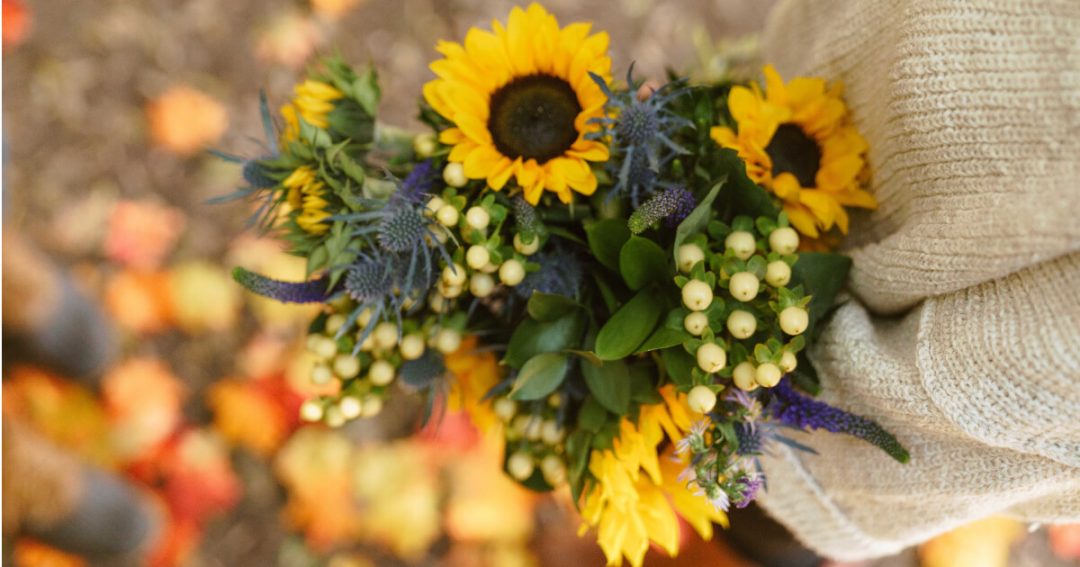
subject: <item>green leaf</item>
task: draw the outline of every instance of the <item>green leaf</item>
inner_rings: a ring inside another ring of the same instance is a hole
[[[377,107],[381,96],[381,91],[377,79],[377,75],[373,69],[368,69],[353,82],[351,89],[356,100],[368,115],[374,117],[377,111]]]
[[[669,279],[671,275],[666,258],[666,254],[660,246],[650,239],[638,236],[631,236],[622,247],[619,254],[619,270],[624,280],[631,289],[636,291],[649,283],[663,281]]]
[[[809,322],[807,333],[812,343],[820,331],[817,324],[822,318],[830,312],[837,293],[844,287],[851,264],[851,258],[840,254],[808,252],[799,254],[798,260],[792,268],[792,286],[801,285],[812,298],[808,306]]]
[[[600,367],[589,364],[581,365],[582,373],[590,391],[600,404],[615,414],[624,415],[628,412],[631,392],[631,386],[628,368],[622,360],[607,361]]]
[[[600,330],[597,336],[595,352],[603,360],[615,360],[625,358],[634,352],[652,333],[659,323],[663,310],[663,304],[657,299],[654,288],[647,288],[640,291],[616,312]]]
[[[569,356],[561,353],[542,353],[531,358],[522,366],[509,395],[514,400],[536,400],[546,397],[562,384],[566,377],[569,367]]]
[[[631,392],[631,399],[638,404],[652,404],[659,403],[662,399],[657,390],[655,382],[656,376],[652,365],[643,365],[639,364],[630,367],[629,377]]]
[[[705,229],[711,219],[712,205],[721,188],[726,183],[727,175],[720,177],[707,194],[695,208],[677,227],[673,250],[675,254],[687,238]]]
[[[694,358],[682,348],[670,348],[661,351],[661,357],[668,375],[672,382],[678,386],[685,387],[689,387],[693,385],[692,371],[696,366],[696,362]]]
[[[666,325],[660,325],[649,337],[635,352],[635,354],[650,351],[671,348],[669,347],[680,345],[686,340],[692,337],[689,334],[682,330],[673,329]]]
[[[595,397],[589,396],[585,401],[578,415],[578,424],[581,429],[595,433],[602,429],[608,418],[608,412],[599,402]]]
[[[519,324],[510,339],[504,361],[511,368],[521,368],[527,360],[540,353],[558,352],[580,346],[582,335],[585,329],[586,317],[580,310],[575,310],[567,315],[553,321],[542,322],[527,318]]]
[[[567,437],[565,446],[568,463],[568,478],[574,502],[579,500],[584,484],[588,462],[591,452],[591,444],[592,434],[584,429],[577,429]]]
[[[735,150],[725,148],[720,151],[719,160],[723,168],[729,172],[728,180],[731,186],[731,198],[736,205],[735,210],[755,217],[762,216],[776,218],[780,212],[775,200],[766,190],[749,179],[745,172],[745,164]]]
[[[619,271],[619,262],[620,252],[625,242],[630,238],[631,234],[623,219],[605,219],[594,223],[586,227],[586,235],[589,247],[596,259],[603,265],[615,271]]]
[[[543,322],[553,321],[562,317],[574,309],[580,306],[577,302],[568,297],[556,294],[551,294],[539,292],[534,292],[531,296],[527,304],[527,310],[530,316],[534,319]]]

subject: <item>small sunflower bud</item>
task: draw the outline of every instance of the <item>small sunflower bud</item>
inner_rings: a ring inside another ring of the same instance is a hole
[[[703,385],[699,385],[692,388],[689,392],[687,402],[691,410],[695,412],[704,414],[709,412],[715,407],[717,399],[716,394],[708,387]]]
[[[761,386],[769,388],[774,387],[779,382],[782,377],[782,373],[780,369],[776,364],[770,363],[763,363],[756,368],[755,375],[755,381]]]
[[[760,283],[758,279],[753,273],[747,272],[739,272],[731,276],[729,283],[729,291],[734,298],[742,302],[747,302],[753,300],[758,294]]]
[[[726,364],[726,351],[720,346],[714,343],[705,343],[700,345],[696,353],[696,360],[700,369],[708,373],[714,373],[723,369]]]
[[[695,311],[688,314],[684,319],[684,327],[687,332],[694,336],[701,336],[708,327],[708,318],[703,312]]]
[[[756,381],[756,370],[753,364],[747,360],[735,366],[733,370],[733,381],[736,386],[745,391],[752,391],[758,388],[759,384]]]
[[[754,237],[750,232],[744,231],[734,231],[727,236],[725,240],[725,248],[732,251],[737,258],[744,261],[750,258],[754,253],[756,249],[756,241]]]
[[[785,261],[778,260],[768,263],[766,270],[765,279],[768,284],[774,287],[781,287],[787,285],[790,281],[792,273],[791,268]]]
[[[677,261],[680,272],[685,273],[690,273],[694,265],[705,259],[705,255],[701,248],[695,244],[684,244],[679,247],[677,251]]]
[[[447,185],[451,187],[458,188],[462,187],[467,184],[468,180],[465,174],[463,164],[456,162],[451,162],[446,165],[443,172],[443,178]]]
[[[793,336],[802,334],[807,329],[809,322],[809,315],[806,309],[796,306],[786,307],[780,314],[779,319],[781,329],[787,334]]]
[[[535,462],[531,455],[523,452],[517,452],[510,456],[507,462],[507,469],[511,477],[519,481],[523,481],[532,476],[535,468]]]
[[[732,336],[738,339],[746,339],[753,335],[756,330],[756,318],[752,313],[742,310],[735,310],[729,316],[727,320],[727,327]]]
[[[525,274],[525,267],[517,260],[513,259],[509,259],[500,266],[499,271],[499,278],[504,284],[512,287],[518,285],[524,280]]]
[[[694,311],[703,311],[711,305],[713,298],[713,294],[712,290],[708,284],[699,280],[691,280],[684,285],[681,291],[683,304],[688,308]]]
[[[773,251],[783,255],[792,254],[798,249],[799,243],[799,237],[796,231],[790,227],[780,227],[770,233],[769,238],[770,247]]]
[[[385,360],[375,360],[372,364],[368,372],[368,377],[372,384],[376,386],[384,386],[389,384],[394,380],[396,371],[393,364]]]

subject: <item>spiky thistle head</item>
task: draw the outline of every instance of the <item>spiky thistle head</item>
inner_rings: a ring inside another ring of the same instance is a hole
[[[584,270],[579,259],[572,251],[560,246],[556,246],[550,250],[538,253],[531,257],[530,261],[537,263],[540,267],[538,271],[530,272],[520,284],[514,288],[515,292],[523,298],[528,298],[534,292],[563,295],[569,297],[576,297],[579,293],[584,276]]]
[[[418,208],[405,205],[392,205],[387,206],[378,224],[376,236],[381,247],[390,252],[399,253],[410,251],[423,244],[424,237],[428,231],[427,227],[428,221]]]
[[[651,142],[659,125],[660,119],[655,105],[635,100],[624,107],[615,124],[615,130],[618,138],[627,145],[645,146]]]
[[[243,268],[238,267],[233,270],[233,278],[243,287],[256,294],[286,303],[312,303],[325,301],[333,294],[333,290],[328,289],[328,281],[324,278],[303,282],[286,282],[269,278]]]
[[[352,265],[348,270],[344,278],[344,289],[349,296],[356,301],[362,303],[376,302],[389,296],[393,291],[393,281],[389,268],[373,260],[367,259]]]
[[[633,234],[640,234],[659,221],[665,220],[668,226],[676,226],[690,214],[696,205],[696,201],[692,193],[684,187],[675,186],[654,195],[632,213],[628,221],[628,226]]]
[[[264,157],[244,161],[242,167],[242,175],[245,181],[250,187],[260,189],[265,189],[274,187],[277,183],[270,175],[270,170],[263,162],[274,158],[274,156],[262,156]]]
[[[751,423],[739,422],[733,423],[735,435],[738,445],[737,454],[742,455],[758,455],[762,454],[764,447],[764,441],[760,430]]]
[[[428,348],[422,356],[414,360],[406,361],[401,365],[399,372],[402,380],[408,385],[417,389],[425,388],[438,378],[446,374],[447,370],[444,360],[443,355]]]

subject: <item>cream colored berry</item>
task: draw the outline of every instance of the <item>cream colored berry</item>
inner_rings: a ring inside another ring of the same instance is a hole
[[[490,262],[486,265],[480,269],[481,272],[490,274],[495,273],[498,271],[501,265],[495,264]]]
[[[361,311],[358,317],[357,322],[358,327],[362,329],[366,327],[371,320],[373,316],[373,312],[370,308],[366,308]]]
[[[550,454],[541,459],[540,468],[545,481],[552,486],[557,486],[562,484],[566,479],[566,468],[562,458],[556,455]]]
[[[511,477],[519,481],[524,481],[533,475],[535,467],[535,463],[532,456],[523,452],[518,452],[511,455],[507,461],[507,469]]]
[[[470,279],[470,292],[476,297],[483,298],[489,296],[493,291],[495,287],[495,280],[490,274],[484,273],[474,273]]]
[[[732,251],[736,257],[742,260],[747,260],[753,255],[756,249],[756,241],[754,237],[750,232],[744,231],[734,231],[727,236],[725,240],[725,248]]]
[[[690,273],[694,265],[705,259],[705,255],[702,249],[697,244],[684,244],[679,247],[677,251],[677,262],[679,269],[682,273]]]
[[[462,286],[466,282],[467,276],[465,268],[457,263],[444,267],[441,274],[441,281],[448,285]]]
[[[554,392],[548,396],[547,401],[548,405],[553,408],[559,408],[562,404],[562,395],[558,392]]]
[[[378,415],[382,411],[384,402],[383,399],[377,396],[368,396],[363,401],[361,416],[364,417],[373,417]]]
[[[318,385],[323,385],[329,383],[333,377],[333,373],[328,365],[319,363],[312,367],[310,378],[312,383]]]
[[[437,291],[444,297],[448,299],[456,298],[461,295],[464,289],[462,285],[447,285],[443,282],[440,281],[437,285]]]
[[[714,343],[704,343],[697,348],[696,356],[696,360],[700,369],[708,373],[714,373],[723,369],[726,364],[726,353],[722,347]]]
[[[465,216],[467,225],[474,229],[481,230],[485,230],[490,223],[490,216],[487,210],[479,206],[473,206],[466,211],[466,216]]]
[[[509,422],[514,417],[517,407],[516,401],[505,397],[496,399],[493,405],[493,412],[502,422]]]
[[[537,441],[541,439],[543,432],[543,422],[537,417],[533,416],[529,416],[526,422],[523,430],[523,434],[526,439],[532,441]]]
[[[481,245],[474,245],[469,247],[466,253],[466,263],[471,269],[478,270],[487,265],[490,260],[490,253],[488,249]]]
[[[691,280],[682,287],[681,293],[683,304],[688,308],[694,311],[703,311],[711,305],[713,298],[713,293],[711,288],[706,282],[698,280]]]
[[[338,403],[338,408],[342,415],[348,420],[355,419],[361,415],[363,407],[361,400],[354,396],[349,395],[342,398]]]
[[[404,360],[415,360],[421,357],[425,350],[425,342],[423,336],[418,333],[411,333],[404,336],[399,347],[400,352]]]
[[[444,200],[437,196],[432,196],[425,205],[425,214],[428,216],[434,216],[446,203]]]
[[[708,327],[709,326],[708,317],[702,311],[695,311],[688,314],[684,319],[684,327],[687,332],[695,336],[701,336]]]
[[[797,357],[793,352],[785,350],[782,354],[779,364],[780,369],[785,373],[788,373],[794,370],[797,366]]]
[[[458,188],[463,187],[468,181],[464,171],[463,163],[451,162],[446,165],[443,172],[443,178],[447,185],[451,187]]]
[[[338,349],[337,342],[330,338],[325,336],[323,337],[319,337],[319,340],[315,343],[315,347],[313,351],[317,356],[323,359],[329,359],[337,353]]]
[[[344,379],[352,378],[359,374],[361,367],[360,359],[349,354],[339,354],[334,358],[333,365],[334,374]]]
[[[790,266],[784,261],[778,260],[768,263],[766,270],[765,279],[768,284],[774,287],[781,287],[787,285],[790,281],[792,272]]]
[[[413,149],[417,156],[421,158],[426,158],[431,156],[435,151],[437,147],[436,142],[436,138],[433,133],[427,132],[416,136],[413,140]]]
[[[445,227],[450,228],[454,227],[458,224],[459,218],[459,213],[456,208],[449,204],[445,204],[437,210],[435,217],[438,222]]]
[[[376,326],[372,333],[375,343],[376,348],[384,350],[392,348],[397,344],[398,336],[398,331],[397,327],[393,322],[385,321]]]
[[[525,432],[529,425],[534,420],[531,416],[523,414],[518,414],[513,419],[510,425],[509,430],[519,437],[524,436]]]
[[[396,371],[392,363],[385,360],[375,360],[368,371],[368,377],[372,384],[376,386],[384,386],[389,384],[394,380]]]
[[[438,293],[432,293],[429,297],[428,304],[432,311],[436,313],[443,313],[447,311],[449,307],[449,300],[448,300]]]
[[[306,337],[305,344],[307,350],[313,354],[317,354],[318,345],[325,336],[318,334],[311,334]]]
[[[566,433],[556,420],[545,420],[542,425],[541,438],[543,442],[549,445],[556,445],[562,442]]]
[[[752,391],[760,386],[756,381],[756,368],[750,361],[745,361],[735,366],[733,370],[733,381],[736,386],[745,391]]]
[[[525,276],[525,269],[523,264],[519,261],[515,259],[509,259],[500,266],[499,271],[499,278],[504,284],[512,287],[521,283]]]
[[[328,335],[335,335],[345,322],[346,322],[347,318],[345,315],[336,313],[331,315],[326,319],[325,332]]]
[[[742,310],[734,310],[729,316],[727,320],[727,328],[731,335],[737,339],[746,339],[753,335],[756,330],[756,326],[757,322],[755,317],[752,313]]]
[[[712,391],[709,387],[703,385],[699,385],[692,388],[689,392],[687,402],[691,410],[698,413],[708,413],[715,407],[717,399],[716,393]]]
[[[338,428],[345,424],[346,420],[344,416],[337,405],[332,405],[325,409],[323,419],[324,423],[331,428]]]
[[[755,375],[755,381],[761,386],[770,388],[775,386],[779,382],[782,377],[782,372],[776,364],[770,363],[763,363],[756,368]]]
[[[769,240],[770,248],[775,252],[785,255],[795,253],[799,245],[799,237],[796,231],[790,227],[781,227],[774,230],[769,236]]]
[[[374,334],[370,333],[360,344],[360,350],[364,352],[370,352],[375,350],[376,346]]]
[[[435,346],[437,350],[444,354],[449,354],[455,352],[460,347],[462,339],[461,333],[453,329],[447,329],[445,328],[438,331],[435,337]]]
[[[753,300],[758,294],[760,282],[754,274],[749,272],[739,272],[731,276],[729,283],[729,293],[736,299],[742,302],[747,302]]]
[[[539,236],[533,235],[532,240],[528,242],[523,241],[520,234],[516,233],[513,239],[513,245],[516,251],[527,256],[534,254],[538,251],[540,244],[540,240]]]
[[[809,321],[809,315],[806,309],[796,306],[786,307],[780,314],[779,319],[781,329],[787,334],[792,336],[802,334],[807,329]]]
[[[321,403],[315,400],[307,400],[300,406],[300,416],[303,421],[308,422],[317,422],[321,420],[324,412]]]

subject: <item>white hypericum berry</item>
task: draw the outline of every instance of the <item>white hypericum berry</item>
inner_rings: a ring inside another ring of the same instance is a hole
[[[326,425],[332,428],[338,428],[345,424],[346,420],[337,405],[332,405],[325,409],[323,420]]]
[[[743,231],[734,231],[727,236],[724,243],[727,250],[733,251],[734,255],[741,260],[747,260],[753,255],[756,249],[756,240],[751,232]]]
[[[553,408],[559,408],[562,404],[562,395],[558,392],[554,392],[548,396],[547,401],[548,405]]]
[[[684,244],[679,247],[677,251],[677,262],[679,270],[683,273],[689,273],[696,263],[705,259],[705,255],[701,248],[695,244]]]
[[[747,360],[735,366],[733,370],[733,381],[736,386],[745,391],[752,391],[760,386],[756,381],[756,369],[752,363]]]
[[[562,458],[550,453],[541,460],[540,468],[546,482],[552,486],[557,486],[562,484],[566,478],[566,468]]]
[[[481,298],[489,296],[493,292],[495,285],[495,279],[489,274],[480,272],[473,274],[470,280],[470,291],[473,296]]]
[[[315,422],[320,421],[323,417],[323,407],[317,400],[307,400],[300,406],[300,416],[303,421],[310,422]]]
[[[444,181],[451,187],[458,188],[463,187],[468,181],[464,171],[463,163],[451,162],[446,165],[443,172]]]
[[[461,333],[455,330],[443,328],[435,335],[435,348],[443,354],[449,354],[455,352],[460,347],[462,339]]]
[[[441,295],[437,293],[432,293],[429,297],[428,304],[432,311],[436,313],[443,313],[447,311],[449,307],[449,301]]]
[[[683,304],[688,308],[694,311],[702,311],[709,307],[713,299],[713,293],[711,288],[706,282],[698,280],[691,280],[684,285],[681,291]]]
[[[523,429],[524,437],[528,440],[533,441],[537,441],[541,439],[543,430],[543,422],[537,417],[533,416],[529,416]]]
[[[708,318],[703,312],[695,311],[688,314],[684,319],[684,327],[687,332],[695,336],[701,336],[708,327]]]
[[[478,206],[473,206],[466,211],[466,222],[470,227],[478,230],[482,230],[486,229],[490,222],[490,215],[485,208]]]
[[[364,352],[370,352],[376,349],[375,339],[373,333],[371,333],[360,343],[360,350]]]
[[[305,345],[307,350],[313,354],[317,354],[318,345],[325,337],[319,334],[311,334],[306,337]]]
[[[320,385],[327,384],[334,377],[328,365],[320,363],[312,367],[310,379],[313,384]]]
[[[541,438],[543,442],[549,445],[556,445],[562,442],[565,432],[556,420],[545,420],[542,425]]]
[[[687,403],[692,411],[699,413],[708,413],[715,407],[717,399],[716,393],[712,391],[709,387],[702,385],[698,385],[691,389],[688,395]]]
[[[416,136],[413,140],[413,148],[418,157],[423,158],[429,157],[436,151],[436,138],[433,133],[427,132]]]
[[[784,373],[792,372],[797,366],[797,358],[795,354],[790,351],[785,350],[782,354],[779,366]]]
[[[784,261],[778,260],[768,263],[766,270],[765,279],[768,284],[774,287],[781,287],[787,285],[790,281],[792,272],[790,266]]]
[[[517,405],[515,401],[511,399],[503,397],[495,400],[493,404],[493,412],[501,421],[506,422],[510,421],[516,413]]]
[[[398,331],[397,327],[393,322],[385,321],[376,326],[372,333],[375,342],[375,346],[379,349],[385,350],[393,347],[397,344],[398,336]]]
[[[727,327],[732,336],[738,339],[746,339],[753,335],[756,330],[756,318],[752,313],[742,310],[734,310],[729,316],[727,320]]]
[[[363,407],[362,401],[354,396],[344,396],[338,403],[338,409],[345,418],[350,420],[358,417],[361,415]]]
[[[481,245],[474,245],[469,247],[466,253],[466,263],[471,269],[478,270],[487,265],[490,260],[490,253],[488,249]]]
[[[385,360],[375,360],[372,364],[368,372],[368,377],[372,384],[376,386],[384,386],[389,384],[395,379],[395,368],[392,363]]]
[[[770,363],[763,363],[756,368],[755,375],[755,381],[761,386],[770,388],[776,386],[782,377],[782,373],[780,369],[776,364]]]
[[[726,364],[726,352],[722,347],[714,343],[704,343],[697,348],[696,356],[696,360],[700,369],[708,373],[714,373],[723,369]]]
[[[769,241],[770,247],[773,251],[783,255],[792,254],[798,249],[799,243],[799,237],[796,231],[790,227],[781,227],[774,230],[769,236]]]
[[[460,296],[464,288],[460,285],[448,285],[441,281],[436,286],[438,293],[449,300]]]
[[[359,374],[361,367],[361,362],[358,358],[349,354],[338,354],[333,361],[333,370],[336,375],[344,379],[352,378]]]
[[[753,300],[757,295],[759,290],[760,282],[755,274],[748,272],[739,272],[731,276],[729,283],[729,291],[734,298],[742,302],[747,302]]]
[[[525,269],[521,262],[515,259],[509,259],[501,265],[498,271],[500,280],[506,285],[512,287],[521,283],[525,276]]]
[[[535,462],[530,454],[522,452],[517,452],[510,456],[507,462],[507,469],[512,478],[522,482],[532,476],[535,468]]]
[[[325,328],[326,335],[334,335],[346,321],[347,317],[342,314],[334,313],[336,314],[331,315],[326,319]]]
[[[337,353],[338,347],[337,342],[331,338],[323,336],[316,342],[315,341],[313,352],[319,357],[323,359],[329,359]]]
[[[368,396],[363,401],[361,416],[366,417],[373,417],[378,415],[383,410],[383,399],[377,396]]]
[[[434,196],[429,199],[425,205],[425,214],[429,216],[434,216],[442,207],[446,205],[446,202],[438,196]]]
[[[460,286],[465,283],[467,276],[465,268],[459,264],[454,264],[444,267],[441,276],[441,281],[449,285],[455,285]]]
[[[370,321],[373,316],[373,311],[369,308],[364,308],[361,312],[358,317],[357,322],[358,327],[362,329],[366,327]]]
[[[458,224],[459,218],[459,212],[455,207],[449,204],[445,204],[437,210],[435,217],[438,222],[445,227],[450,228],[454,227]]]
[[[535,235],[531,238],[533,239],[527,243],[523,241],[520,234],[516,233],[513,239],[513,245],[516,251],[527,256],[534,254],[538,251],[540,244],[540,238]]]
[[[796,306],[786,307],[780,314],[779,319],[781,329],[787,334],[792,336],[801,334],[807,329],[809,321],[809,315],[806,309]]]
[[[403,336],[399,349],[404,360],[415,360],[420,358],[423,354],[425,350],[425,342],[423,336],[417,332]]]

